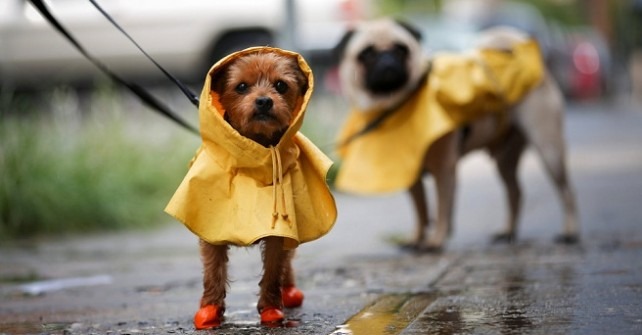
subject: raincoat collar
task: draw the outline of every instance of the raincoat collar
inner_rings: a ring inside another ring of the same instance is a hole
[[[295,58],[308,80],[308,87],[295,112],[293,120],[290,126],[282,137],[281,141],[274,147],[284,155],[284,164],[291,163],[293,153],[289,151],[293,145],[292,138],[302,126],[305,111],[313,89],[313,77],[311,69],[302,57],[296,53],[276,48],[266,47],[253,47],[227,56],[212,66],[205,79],[205,83],[201,95],[199,112],[200,130],[205,149],[212,151],[222,150],[235,153],[230,159],[234,160],[231,165],[241,168],[264,168],[271,165],[271,150],[241,135],[223,119],[225,111],[218,101],[219,97],[211,88],[213,75],[222,70],[233,61],[249,54],[265,52],[276,52],[286,56]]]

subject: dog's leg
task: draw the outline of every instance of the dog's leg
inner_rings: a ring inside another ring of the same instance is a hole
[[[426,161],[426,165],[434,178],[437,192],[437,220],[425,246],[425,251],[440,251],[451,229],[456,183],[456,167],[459,154],[460,137],[458,133],[454,132],[446,135],[434,143],[429,150]]]
[[[551,78],[546,78],[541,86],[528,96],[519,108],[517,115],[519,124],[527,139],[535,148],[542,160],[547,172],[553,181],[560,197],[565,211],[565,223],[563,232],[556,240],[563,243],[576,243],[579,238],[579,226],[575,201],[575,196],[569,181],[566,164],[565,142],[563,136],[563,101],[559,89]]]
[[[426,233],[429,223],[429,211],[427,198],[422,178],[421,175],[409,190],[415,210],[417,222],[416,223],[416,231],[413,240],[402,247],[417,250],[424,245],[426,237]]]
[[[574,193],[570,184],[568,177],[567,170],[564,158],[564,148],[552,145],[545,142],[535,146],[540,154],[543,162],[549,175],[553,181],[563,205],[565,213],[564,232],[556,237],[557,242],[570,244],[575,243],[579,240],[578,229],[578,223]]]
[[[295,254],[295,250],[288,250],[284,252],[285,256],[283,269],[282,282],[282,286],[285,287],[292,286],[296,286],[295,273],[292,264],[293,259]]]
[[[212,245],[200,239],[200,244],[201,256],[204,269],[203,276],[203,283],[204,289],[200,304],[200,308],[194,318],[194,324],[197,329],[207,329],[216,327],[220,325],[225,309],[225,301],[227,281],[228,245]]]
[[[296,283],[294,270],[292,265],[292,261],[295,254],[295,250],[289,250],[285,252],[285,256],[283,272],[282,279],[282,299],[284,307],[288,308],[292,308],[301,306],[303,302],[304,296],[302,291],[296,287]]]
[[[282,310],[283,306],[281,292],[284,270],[288,257],[288,251],[283,250],[283,238],[270,236],[263,239],[263,248],[262,252],[263,264],[263,275],[259,284],[260,288],[259,300],[257,306],[258,311],[261,315],[261,321],[265,323],[278,322],[282,321],[284,317]]]
[[[452,221],[456,183],[456,176],[455,165],[450,169],[445,169],[434,174],[436,185],[438,202],[437,211],[437,219],[435,224],[435,228],[430,236],[426,245],[426,251],[440,251],[442,248],[445,241],[449,234],[450,228]]]
[[[521,206],[522,192],[517,177],[518,164],[526,145],[525,137],[517,127],[512,127],[501,141],[494,147],[489,148],[491,154],[495,160],[506,191],[508,205],[509,209],[506,227],[502,232],[494,235],[493,242],[507,242],[512,243],[516,239],[518,222]]]

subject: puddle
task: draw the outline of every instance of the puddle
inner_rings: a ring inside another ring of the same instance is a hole
[[[456,288],[417,294],[394,294],[384,295],[352,317],[343,325],[339,326],[331,335],[395,335],[405,332],[409,334],[430,334],[441,335],[464,334],[522,334],[537,330],[544,330],[551,325],[565,333],[572,318],[576,296],[574,269],[564,264],[544,264],[540,266],[530,267],[516,265],[506,269],[480,268],[471,273],[463,274],[468,284],[465,288]]]
[[[268,329],[275,328],[296,328],[300,326],[301,321],[297,316],[292,317],[286,313],[286,319],[281,322],[267,323],[261,323],[255,308],[251,309],[226,312],[223,323],[215,329],[223,334],[241,334],[252,333],[261,334]]]
[[[409,327],[411,334],[428,332],[437,335],[468,334],[498,334],[515,335],[529,333],[569,333],[569,326],[576,314],[577,287],[574,268],[565,264],[543,263],[536,266],[528,266],[515,265],[501,269],[487,268],[477,268],[465,274],[466,288],[435,292],[435,299]]]
[[[44,293],[57,291],[72,288],[85,286],[106,285],[112,283],[112,277],[107,275],[96,275],[98,276],[56,279],[33,282],[21,285],[19,288],[23,293],[31,295],[39,295]]]
[[[376,300],[375,302],[352,317],[343,325],[338,326],[336,330],[330,335],[393,335],[398,334],[406,328],[436,297],[432,294],[427,293],[409,294],[395,294],[385,295]]]

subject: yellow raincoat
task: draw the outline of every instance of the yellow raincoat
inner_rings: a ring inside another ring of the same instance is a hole
[[[479,50],[474,54],[444,54],[435,56],[432,60],[430,73],[424,83],[415,93],[376,128],[342,145],[347,138],[358,132],[384,112],[351,110],[338,138],[338,153],[342,160],[335,183],[338,190],[363,194],[390,192],[408,189],[417,178],[421,171],[424,154],[434,142],[442,136],[483,115],[504,112],[540,83],[543,77],[544,69],[538,44],[531,40],[514,46],[512,52],[496,50]]]
[[[327,233],[333,227],[337,214],[334,199],[326,183],[326,174],[332,163],[317,147],[298,131],[302,124],[306,107],[313,90],[313,78],[311,70],[303,58],[295,53],[275,48],[257,47],[231,54],[214,65],[206,76],[199,106],[200,130],[203,143],[192,161],[189,171],[166,207],[165,211],[176,218],[202,239],[212,244],[250,245],[267,236],[281,236],[285,238],[285,248],[292,249],[302,243],[317,239]],[[225,112],[218,101],[218,95],[211,90],[211,75],[228,63],[244,55],[263,51],[276,52],[297,59],[300,67],[307,76],[309,86],[296,111],[292,124],[275,147],[267,148],[241,135],[222,118]]]

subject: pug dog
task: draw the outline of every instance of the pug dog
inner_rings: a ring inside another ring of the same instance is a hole
[[[495,242],[512,242],[517,238],[518,222],[522,200],[522,195],[517,176],[518,164],[523,153],[527,147],[532,146],[541,159],[558,192],[564,209],[565,219],[563,231],[555,240],[564,243],[576,243],[580,237],[575,198],[568,176],[563,129],[564,101],[559,88],[545,68],[542,79],[536,85],[500,114],[483,114],[442,135],[424,152],[411,153],[421,160],[421,171],[408,188],[416,214],[417,222],[414,237],[406,246],[418,251],[438,251],[442,249],[451,231],[456,181],[456,169],[458,161],[467,153],[479,149],[486,150],[495,162],[506,192],[508,204],[508,216],[505,228],[493,236]],[[339,74],[341,87],[351,107],[364,113],[385,114],[395,113],[394,109],[424,91],[416,89],[430,81],[432,56],[426,55],[421,46],[421,33],[409,24],[388,18],[361,23],[346,33],[336,49],[339,60]],[[496,50],[510,54],[514,45],[530,38],[522,32],[508,27],[495,27],[480,33],[475,49]],[[429,218],[427,198],[422,180],[423,174],[430,174],[435,180],[437,195],[437,214],[434,226],[429,230]],[[378,123],[383,123],[383,116],[357,133],[351,135],[350,139],[376,128]]]

